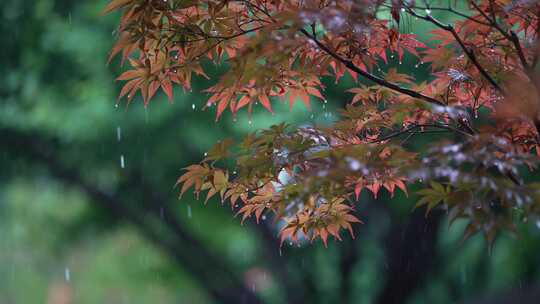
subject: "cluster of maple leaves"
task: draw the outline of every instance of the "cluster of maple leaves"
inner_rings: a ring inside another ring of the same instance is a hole
[[[126,81],[120,93],[130,103],[139,91],[146,106],[160,88],[172,101],[174,84],[190,90],[193,76],[208,78],[204,66],[225,63],[228,70],[207,91],[210,95],[205,107],[216,106],[216,120],[228,109],[234,117],[244,107],[249,114],[259,104],[272,113],[272,103],[287,100],[292,108],[294,102],[301,101],[309,108],[311,100],[325,100],[323,78],[334,78],[336,83],[348,73],[358,85],[349,89],[352,99],[341,112],[340,119],[330,127],[294,127],[282,124],[248,135],[238,146],[228,139],[215,145],[200,163],[189,166],[178,181],[181,195],[192,188],[197,195],[204,192],[207,200],[216,195],[236,209],[244,220],[252,216],[258,221],[269,216],[284,223],[281,233],[282,241],[321,238],[326,246],[329,235],[341,240],[340,229],[352,230],[352,223],[360,222],[354,211],[354,205],[364,188],[375,196],[384,189],[392,194],[398,189],[407,193],[406,185],[421,182],[425,187],[415,193],[421,196],[417,206],[426,205],[428,211],[436,207],[448,210],[450,218],[468,218],[467,236],[481,231],[490,242],[501,229],[514,229],[516,209],[524,217],[540,215],[540,185],[522,180],[523,169],[534,170],[539,150],[540,106],[537,64],[540,53],[539,35],[540,4],[533,0],[403,1],[396,0],[113,0],[104,11],[122,10],[117,41],[111,51],[111,59],[120,54],[131,67],[117,79]],[[430,64],[432,78],[425,82],[418,83],[413,75],[400,73],[389,62],[389,57],[402,61],[406,54],[421,64]],[[439,132],[441,141],[421,151],[408,151],[406,143],[410,137]],[[401,31],[407,19],[413,19],[435,28],[423,43],[415,34]],[[452,16],[454,21],[447,23],[435,18],[439,11]],[[237,161],[233,170],[216,164],[226,159]]]

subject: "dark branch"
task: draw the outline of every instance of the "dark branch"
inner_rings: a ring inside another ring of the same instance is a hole
[[[528,74],[532,73],[533,72],[531,66],[527,63],[527,59],[525,57],[519,38],[515,32],[511,30],[511,39],[510,39],[513,43],[515,47],[521,62],[524,68]]]
[[[455,31],[454,27],[448,24],[446,25],[429,15],[424,16],[416,13],[413,9],[407,7],[407,12],[412,15],[420,19],[427,21],[444,30],[450,32],[456,41],[460,46],[469,59],[477,69],[484,78],[497,90],[502,93],[503,91],[502,89],[489,74],[480,64],[474,52],[465,45],[464,41],[460,38],[459,34]]]
[[[433,213],[426,217],[424,209],[416,209],[410,217],[408,222],[404,225],[393,225],[388,234],[386,249],[387,268],[386,275],[387,280],[378,297],[375,303],[380,304],[388,304],[405,303],[414,292],[420,287],[427,276],[432,269],[437,252],[436,253],[439,226],[442,217],[440,213]]]
[[[492,16],[491,18],[473,1],[471,1],[471,5],[490,23],[488,24],[492,26],[496,29],[507,39],[513,44],[524,69],[529,73],[531,68],[527,62],[518,37],[514,31],[510,31],[510,34],[501,27],[498,23],[494,14],[493,9],[492,10]],[[489,3],[492,5],[492,2]]]
[[[385,141],[399,136],[405,134],[411,133],[420,128],[427,128],[431,127],[432,128],[441,129],[450,132],[454,132],[466,136],[472,136],[470,134],[448,125],[436,124],[416,124],[414,125],[387,135],[383,137],[376,139],[372,141],[373,143]],[[428,133],[428,131],[420,131],[420,133]]]
[[[343,64],[349,69],[373,82],[377,84],[409,96],[415,98],[434,104],[441,105],[445,104],[436,99],[420,93],[416,91],[405,88],[393,83],[387,81],[368,72],[364,71],[358,67],[351,61],[340,56],[318,40],[318,39],[303,29],[299,30],[307,37],[311,40],[322,50]]]

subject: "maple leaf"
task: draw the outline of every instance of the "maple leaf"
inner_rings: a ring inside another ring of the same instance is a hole
[[[180,191],[180,198],[190,187],[194,186],[196,192],[200,191],[202,187],[204,180],[207,178],[211,171],[209,167],[205,165],[192,165],[185,168],[187,172],[180,176],[177,181],[176,186],[182,184],[182,187]]]
[[[386,74],[384,79],[390,82],[397,83],[411,84],[414,83],[414,78],[410,75],[398,73],[396,68],[391,68]]]
[[[439,183],[432,181],[430,184],[431,188],[420,190],[415,193],[422,195],[422,198],[417,202],[416,207],[422,206],[423,205],[427,205],[426,213],[428,213],[436,206],[440,203],[446,201],[450,192],[450,187],[445,187]]]

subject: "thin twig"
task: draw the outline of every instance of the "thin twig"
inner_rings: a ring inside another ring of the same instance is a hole
[[[454,132],[465,136],[471,136],[471,134],[450,126],[449,125],[435,124],[415,124],[415,125],[408,127],[404,129],[387,135],[381,138],[372,141],[372,143],[375,143],[385,141],[416,130],[417,129],[422,128],[426,128],[428,127],[440,129],[450,132]],[[431,131],[422,131],[418,133],[428,133]],[[417,132],[412,132],[415,133]]]

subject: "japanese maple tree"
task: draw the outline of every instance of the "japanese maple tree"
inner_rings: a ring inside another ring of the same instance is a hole
[[[289,103],[302,102],[309,110],[311,102],[325,101],[323,79],[332,78],[337,82],[348,74],[357,84],[349,89],[351,99],[340,113],[340,119],[330,126],[296,127],[282,124],[250,134],[237,145],[231,140],[219,141],[199,163],[188,166],[178,182],[181,195],[192,188],[196,194],[204,193],[206,199],[216,196],[236,207],[243,220],[252,216],[258,221],[267,215],[284,224],[280,238],[293,240],[321,238],[325,245],[330,236],[340,240],[340,229],[352,231],[351,224],[361,222],[352,212],[363,190],[376,197],[382,191],[407,193],[407,185],[420,184],[418,206],[427,205],[427,209],[440,208],[447,210],[451,221],[457,218],[469,219],[465,237],[481,232],[491,243],[499,230],[514,229],[516,221],[540,215],[540,184],[523,179],[523,173],[535,169],[538,160],[540,119],[539,81],[536,67],[540,53],[539,36],[540,3],[534,0],[405,1],[393,0],[113,0],[104,11],[122,11],[117,40],[109,58],[119,55],[130,67],[117,78],[125,82],[119,96],[130,103],[139,92],[146,107],[160,89],[173,101],[173,86],[191,90],[193,76],[206,78],[205,65],[226,63],[227,71],[204,91],[210,95],[204,107],[216,109],[216,120],[227,110],[235,116],[261,106],[271,112],[273,104],[281,100]],[[430,67],[431,76],[427,82],[417,82],[412,74],[402,74],[389,63],[389,56],[402,62],[404,55]],[[436,133],[439,141],[426,148],[414,150],[406,144],[410,137]],[[403,25],[412,19],[435,28],[423,42]],[[447,23],[435,17],[439,11],[452,16],[452,23]],[[226,159],[236,160],[234,169],[219,164]]]

